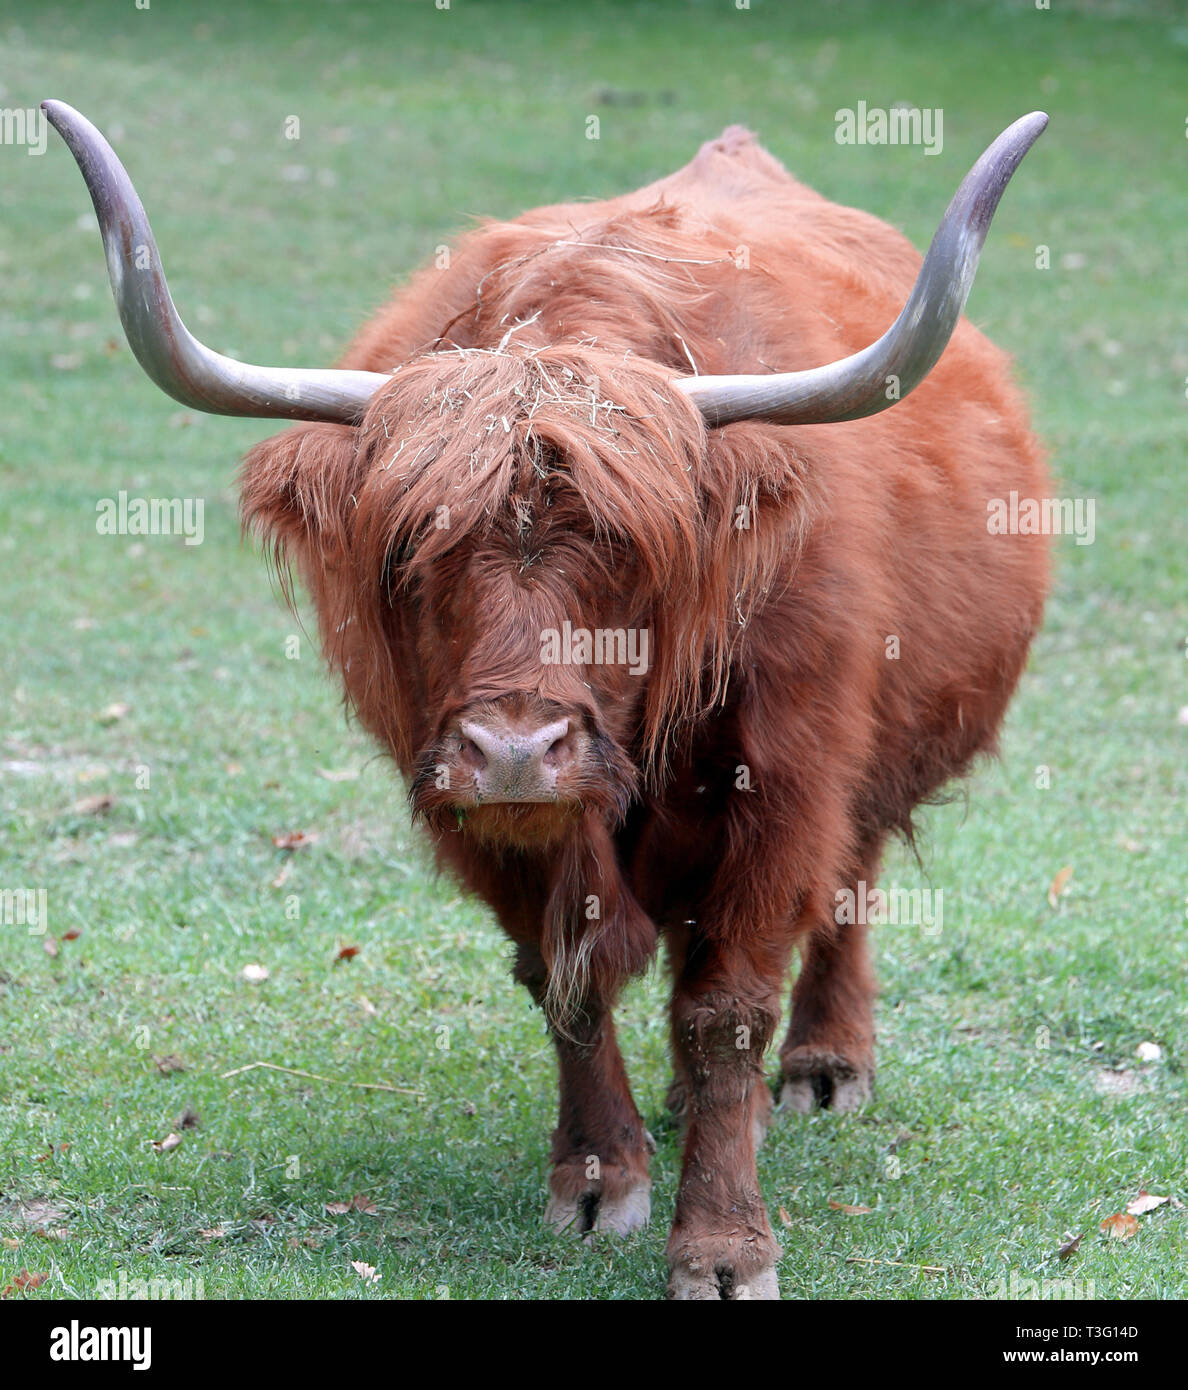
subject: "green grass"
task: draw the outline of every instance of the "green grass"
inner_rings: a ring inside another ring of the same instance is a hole
[[[1064,492],[1097,499],[1096,544],[1060,543],[1057,589],[1004,739],[1004,759],[975,778],[968,799],[927,814],[923,873],[898,853],[886,881],[944,889],[944,930],[880,929],[880,1086],[867,1113],[777,1123],[761,1156],[762,1184],[783,1236],[782,1286],[790,1297],[982,1298],[1000,1278],[1076,1277],[1106,1298],[1188,1295],[1186,1213],[1166,1203],[1126,1242],[1106,1242],[1097,1225],[1142,1189],[1188,1198],[1185,1058],[1188,730],[1176,717],[1188,700],[1188,525],[1184,494],[1188,186],[1182,85],[1188,26],[1174,4],[868,4],[498,4],[234,4],[207,16],[160,0],[146,13],[121,4],[0,6],[0,106],[66,98],[111,132],[149,208],[181,311],[214,346],[262,361],[327,362],[390,287],[475,214],[509,215],[543,201],[621,191],[668,172],[729,121],[749,123],[794,170],[830,196],[878,212],[924,245],[968,162],[1013,117],[1043,105],[1053,122],[1003,202],[968,312],[1015,356]],[[641,1108],[657,1136],[653,1226],[625,1243],[582,1248],[541,1227],[555,1071],[540,1019],[508,978],[505,945],[487,911],[431,876],[389,767],[345,721],[308,634],[291,661],[284,644],[299,628],[236,533],[234,461],[268,426],[180,412],[141,376],[120,338],[82,183],[58,139],[41,159],[0,145],[0,888],[46,888],[57,957],[18,925],[0,931],[0,1286],[23,1268],[52,1275],[35,1297],[93,1296],[101,1279],[202,1279],[206,1297],[649,1297],[660,1291],[679,1152],[660,1115],[667,1074],[662,973],[631,987],[620,1030]],[[943,107],[944,153],[837,147],[832,112],[859,100]],[[119,492],[206,499],[205,543],[97,536],[95,505]],[[200,1119],[172,1153],[152,1151],[189,1107]],[[325,1202],[367,1194],[377,1212],[328,1215]],[[288,857],[271,836],[299,828],[321,838]],[[324,1082],[263,1070],[224,1075],[257,1060],[317,1073]],[[1054,909],[1046,888],[1063,865],[1075,873]],[[1134,1055],[1140,1041],[1159,1042],[1163,1061],[1144,1067]],[[105,815],[70,809],[99,793],[116,798]],[[1082,1231],[1080,1253],[1060,1266],[1056,1247]],[[377,1266],[381,1282],[365,1284],[350,1261]],[[347,1082],[384,1082],[419,1094],[360,1089]],[[243,980],[247,963],[267,965],[267,983]],[[301,117],[300,142],[281,136],[288,115]],[[1036,245],[1051,247],[1052,270],[1035,270]],[[601,116],[601,140],[584,139],[587,114]],[[875,1208],[848,1217],[829,1200]]]

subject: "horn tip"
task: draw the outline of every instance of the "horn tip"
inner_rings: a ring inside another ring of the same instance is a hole
[[[1049,123],[1049,116],[1047,112],[1040,110],[1036,110],[1025,115],[1016,122],[1016,126],[1024,133],[1031,143],[1045,130]]]

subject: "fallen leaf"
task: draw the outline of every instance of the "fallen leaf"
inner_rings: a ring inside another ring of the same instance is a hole
[[[1162,1057],[1162,1049],[1157,1043],[1146,1041],[1139,1044],[1136,1050],[1136,1055],[1143,1063],[1151,1063],[1158,1062]]]
[[[1058,1256],[1061,1261],[1065,1261],[1077,1252],[1083,1239],[1084,1232],[1074,1237],[1068,1239],[1058,1248]]]
[[[1117,1213],[1105,1219],[1100,1223],[1100,1229],[1109,1239],[1127,1240],[1139,1230],[1139,1223],[1133,1215]]]
[[[1141,1189],[1138,1196],[1127,1204],[1126,1211],[1130,1216],[1137,1216],[1145,1214],[1155,1209],[1169,1201],[1169,1197],[1155,1195]]]
[[[262,983],[270,979],[270,972],[266,966],[256,963],[250,963],[243,968],[241,973],[243,978],[250,983]]]
[[[76,929],[72,929],[62,934],[60,940],[65,941],[73,941],[78,939],[82,934],[80,930]]]
[[[4,1237],[0,1239],[0,1245],[9,1250],[15,1251],[20,1248],[21,1243],[20,1239],[12,1237]]]
[[[292,871],[292,859],[286,859],[278,873],[271,882],[271,886],[276,889],[280,889],[287,881]]]
[[[318,768],[316,773],[326,780],[333,783],[344,782],[358,779],[360,773],[355,769],[333,770]]]
[[[59,949],[57,941],[52,937],[47,937],[43,943],[43,951],[52,958],[56,958],[59,953]]]
[[[365,996],[361,995],[358,1001],[360,1007],[367,1016],[378,1016],[378,1011],[375,1005]]]
[[[359,954],[360,948],[356,946],[343,946],[338,952],[335,958],[336,962],[352,959]]]
[[[345,1202],[338,1201],[326,1203],[324,1208],[331,1214],[339,1215],[354,1211],[369,1215],[378,1215],[378,1211],[370,1198],[365,1194],[355,1194],[352,1198]]]
[[[792,1219],[784,1206],[781,1204],[778,1208],[778,1217],[782,1225],[786,1227],[791,1227],[792,1223]]]
[[[294,850],[308,846],[320,839],[320,832],[291,831],[273,837],[272,843],[279,849],[286,850]]]
[[[840,1203],[830,1199],[828,1204],[831,1208],[842,1212],[848,1215],[855,1215],[872,1214],[874,1209],[864,1205],[851,1205]]]
[[[1059,898],[1066,888],[1073,875],[1073,870],[1071,866],[1065,866],[1058,871],[1049,886],[1047,895],[1049,904],[1052,908],[1056,908]]]
[[[212,1228],[201,1229],[198,1233],[201,1238],[208,1241],[216,1239],[220,1239],[226,1237],[226,1230],[221,1226],[217,1226]]]
[[[368,1265],[361,1261],[352,1261],[351,1266],[365,1281],[374,1284],[379,1282],[380,1276],[377,1271],[376,1267]]]
[[[31,1273],[26,1269],[22,1269],[12,1282],[7,1285],[0,1293],[0,1299],[7,1299],[15,1293],[23,1293],[29,1290],[38,1288],[50,1278],[50,1274],[46,1272]]]
[[[187,1069],[182,1059],[174,1054],[168,1054],[164,1056],[153,1056],[153,1060],[161,1075],[168,1075],[178,1072],[183,1072]]]
[[[112,724],[124,718],[130,711],[131,706],[124,702],[113,702],[104,708],[99,717],[99,721],[104,724]]]
[[[111,794],[98,794],[83,798],[73,804],[70,809],[74,814],[85,815],[92,815],[103,814],[112,808],[116,802],[116,797]]]
[[[195,1110],[188,1106],[183,1111],[177,1123],[177,1129],[179,1132],[191,1129],[197,1129],[201,1127],[200,1117]]]
[[[176,1132],[171,1132],[165,1139],[158,1141],[151,1141],[151,1145],[155,1153],[165,1153],[177,1148],[183,1141],[181,1135]]]

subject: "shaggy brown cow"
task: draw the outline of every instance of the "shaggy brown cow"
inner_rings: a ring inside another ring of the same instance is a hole
[[[442,863],[489,903],[516,947],[516,975],[546,1012],[560,1062],[560,1120],[553,1139],[548,1219],[559,1226],[627,1232],[648,1220],[648,1136],[629,1088],[611,1017],[618,991],[665,939],[672,972],[673,1107],[686,1121],[684,1164],[668,1251],[673,1297],[774,1297],[778,1253],[756,1180],[755,1151],[772,1105],[763,1070],[794,946],[803,956],[780,1060],[784,1109],[854,1108],[871,1093],[874,985],[862,927],[834,919],[839,892],[874,883],[885,837],[909,829],[913,809],[990,747],[1041,617],[1047,569],[1042,539],[989,533],[987,503],[1003,495],[1043,496],[1044,469],[1004,355],[959,317],[997,197],[1047,118],[1021,119],[983,155],[954,200],[924,264],[905,239],[871,215],[834,205],[794,180],[746,131],[731,127],[671,177],[611,202],[542,208],[464,236],[443,268],[426,269],[364,329],[337,371],[257,368],[223,359],[189,337],[171,304],[144,212],[110,147],[75,111],[50,102],[49,115],[78,158],[94,196],[125,328],[141,362],[163,388],[198,409],[308,420],[253,449],[241,479],[244,521],[298,568],[315,600],[327,656],[359,717],[397,761]]]

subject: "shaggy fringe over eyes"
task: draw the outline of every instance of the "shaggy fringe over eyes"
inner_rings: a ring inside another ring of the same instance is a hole
[[[648,759],[661,760],[667,734],[723,693],[744,547],[735,525],[737,507],[754,501],[755,483],[706,466],[707,439],[699,413],[672,385],[669,372],[645,360],[585,347],[547,347],[532,351],[462,350],[419,358],[402,367],[373,403],[361,427],[360,449],[371,463],[356,497],[354,552],[361,592],[379,580],[409,585],[424,577],[463,540],[514,534],[520,516],[544,519],[559,533],[586,537],[597,550],[607,540],[626,544],[639,563],[643,589],[630,597],[663,623],[654,633],[655,657],[646,699],[644,743]]]

